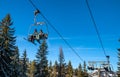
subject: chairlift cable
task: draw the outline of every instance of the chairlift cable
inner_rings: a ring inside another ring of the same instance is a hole
[[[84,61],[78,54],[74,49],[64,38],[60,33],[52,24],[44,15],[40,10],[41,17],[42,16],[53,29],[61,38],[66,44],[67,46],[68,44],[68,46],[79,58],[83,63]],[[29,1],[32,5],[34,8],[39,10],[31,0],[29,0]]]
[[[88,0],[86,0],[87,7],[89,11],[90,15],[91,18],[95,29],[99,40],[101,46],[104,53],[105,57],[107,56],[106,53],[105,49],[103,45],[101,37],[97,27],[97,25],[95,21],[94,17],[90,8],[90,6],[88,2]]]
[[[38,9],[34,3],[30,0],[29,1],[35,9]]]
[[[48,25],[45,23],[46,25],[47,34],[49,35]]]

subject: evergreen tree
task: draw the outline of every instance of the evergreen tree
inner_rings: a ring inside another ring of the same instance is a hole
[[[48,72],[49,72],[49,77],[53,77],[52,74],[53,71],[52,66],[52,62],[50,60]]]
[[[53,77],[58,77],[58,62],[56,60],[55,63],[53,67],[52,76]]]
[[[84,60],[83,70],[84,74],[83,72],[84,77],[88,77],[86,66],[86,62]]]
[[[12,76],[16,77],[19,77],[20,75],[20,70],[19,57],[19,51],[18,46],[15,51],[15,55],[14,55],[12,64],[13,64],[14,75]]]
[[[118,67],[118,77],[120,77],[120,47],[118,50],[118,65],[117,63]]]
[[[21,61],[21,76],[23,77],[27,77],[27,62],[28,62],[26,50],[23,52],[23,55]]]
[[[48,47],[46,41],[44,40],[41,45],[40,45],[36,56],[37,60],[37,75],[35,76],[42,77],[47,77],[48,75],[48,63],[47,56],[48,52],[47,49]]]
[[[59,53],[59,66],[58,77],[65,77],[65,64],[64,55],[62,49],[63,48],[60,48]]]
[[[83,75],[82,66],[83,65],[79,64],[78,70],[77,73],[78,71],[77,76],[80,77],[85,77]]]
[[[71,61],[69,61],[67,69],[68,77],[73,77],[73,70],[72,66]]]
[[[78,75],[78,69],[76,69],[78,68],[74,69],[74,76],[77,77]]]
[[[29,68],[28,66],[29,70],[28,68],[29,73],[28,71],[28,77],[35,77],[36,69],[36,63],[34,59],[33,61],[29,63]]]
[[[9,77],[7,76],[12,77],[14,76],[14,71],[13,68],[14,70],[13,66],[14,64],[13,63],[14,59],[13,58],[15,54],[16,46],[15,47],[16,37],[14,35],[15,30],[13,30],[15,29],[11,27],[12,24],[10,15],[9,14],[7,15],[6,16],[0,23],[0,64],[1,62],[0,67],[0,76],[5,77]]]

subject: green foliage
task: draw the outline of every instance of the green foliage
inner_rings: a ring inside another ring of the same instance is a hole
[[[17,53],[15,52],[17,47],[15,46],[16,38],[15,36],[14,38],[14,32],[15,32],[14,28],[11,27],[12,24],[10,14],[6,15],[6,16],[0,23],[0,62],[1,64],[0,71],[1,69],[0,73],[2,77],[7,77],[7,76],[11,77],[9,76],[14,77],[12,76],[17,77],[17,75],[13,72],[16,71],[16,72],[19,70],[14,69],[15,67],[14,66],[15,64],[13,63],[17,63],[13,60],[15,60],[14,57]]]
[[[46,56],[48,53],[47,49],[48,47],[46,41],[44,40],[40,46],[39,48],[36,56],[37,60],[37,71],[36,75],[40,77],[47,77],[48,75],[48,63],[47,56]]]
[[[68,76],[66,77],[73,77],[73,70],[72,66],[71,61],[69,61],[67,69],[67,72]]]
[[[79,63],[78,70],[77,76],[79,77],[83,77],[83,72],[81,63],[80,65]]]
[[[33,61],[29,63],[28,68],[28,77],[35,77],[36,69],[36,63],[34,59]]]
[[[27,63],[28,63],[27,54],[26,50],[25,50],[22,57],[20,62],[21,64],[20,63],[21,67],[21,76],[23,77],[27,77],[27,66],[28,68]]]
[[[13,58],[12,65],[13,63],[14,76],[19,77],[20,75],[20,70],[19,57],[19,51],[18,47],[17,47],[14,54],[15,54]]]
[[[56,60],[55,63],[53,67],[52,76],[53,77],[58,77],[58,62]]]
[[[59,66],[58,77],[61,77],[65,76],[65,62],[64,55],[62,49],[63,48],[60,48],[59,53]]]
[[[120,47],[118,50],[118,64],[117,62],[118,68],[118,77],[120,77]]]
[[[78,76],[78,69],[74,69],[74,75],[77,76]]]
[[[120,71],[120,49],[118,49],[118,71]]]
[[[75,69],[74,75],[78,77],[88,77],[88,75],[86,67],[86,63],[84,61],[83,67],[80,63],[77,69]],[[82,68],[83,68],[83,69],[82,70]]]
[[[48,69],[49,77],[53,77],[52,74],[53,68],[52,70],[53,66],[52,68],[52,62],[50,61]]]
[[[83,69],[83,73],[84,77],[87,77],[88,76],[86,66],[87,66],[85,61],[84,60]]]

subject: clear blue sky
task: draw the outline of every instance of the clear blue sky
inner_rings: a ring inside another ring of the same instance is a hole
[[[97,35],[87,7],[85,1],[86,0],[32,0],[35,4],[42,12],[46,17],[54,26],[69,43],[76,51],[81,57],[81,58],[87,62],[88,61],[106,60],[106,59],[100,45],[100,43],[97,37]],[[104,46],[106,51],[107,55],[110,55],[110,59],[111,63],[114,67],[115,71],[117,68],[117,60],[118,62],[117,53],[117,48],[119,48],[120,46],[120,42],[119,44],[118,40],[120,37],[120,0],[88,0],[98,28]],[[27,50],[28,58],[31,60],[35,59],[35,57],[38,47],[38,45],[36,46],[24,40],[23,38],[27,36],[30,25],[33,24],[33,17],[34,19],[33,11],[35,10],[28,1],[29,0],[0,0],[0,21],[6,14],[10,13],[12,18],[13,23],[13,27],[14,25],[16,31],[15,34],[17,36],[17,40],[16,44],[19,48],[21,56],[25,49]],[[48,25],[49,31],[49,36],[47,41],[48,45],[48,52],[49,50],[48,59],[49,61],[53,61],[58,60],[59,50],[60,47],[62,47],[64,52],[65,60],[67,63],[70,59],[72,62],[73,67],[77,67],[79,63],[83,63],[82,62],[74,53],[64,42],[52,28]],[[40,15],[37,20],[44,20]],[[33,29],[32,27],[31,31],[32,33]]]

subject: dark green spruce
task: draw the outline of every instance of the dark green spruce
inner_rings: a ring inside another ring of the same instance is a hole
[[[61,47],[59,50],[59,68],[58,73],[58,77],[65,77],[65,65],[66,67],[65,62],[63,51]]]
[[[20,68],[21,66],[21,77],[27,77],[27,70],[28,66],[27,65],[28,61],[27,54],[26,50],[24,50],[20,63],[21,63],[20,66],[21,64]]]
[[[16,40],[16,36],[15,38],[14,33],[15,31],[13,27],[12,29],[12,24],[14,23],[11,22],[11,19],[10,14],[6,15],[5,19],[4,17],[2,21],[0,21],[0,76],[3,77],[17,77],[16,73],[13,72],[16,71],[16,72],[19,71],[14,69],[14,63],[13,65],[14,61],[14,57],[16,54],[16,48],[18,47],[15,46]]]
[[[118,68],[118,73],[117,71],[118,77],[120,77],[120,48],[116,49],[118,50],[118,64],[117,62]],[[120,40],[119,41],[120,43]]]
[[[48,52],[47,49],[48,47],[46,41],[44,40],[39,47],[36,57],[37,58],[36,62],[37,60],[37,71],[35,76],[38,77],[48,77],[48,63],[47,56]]]

